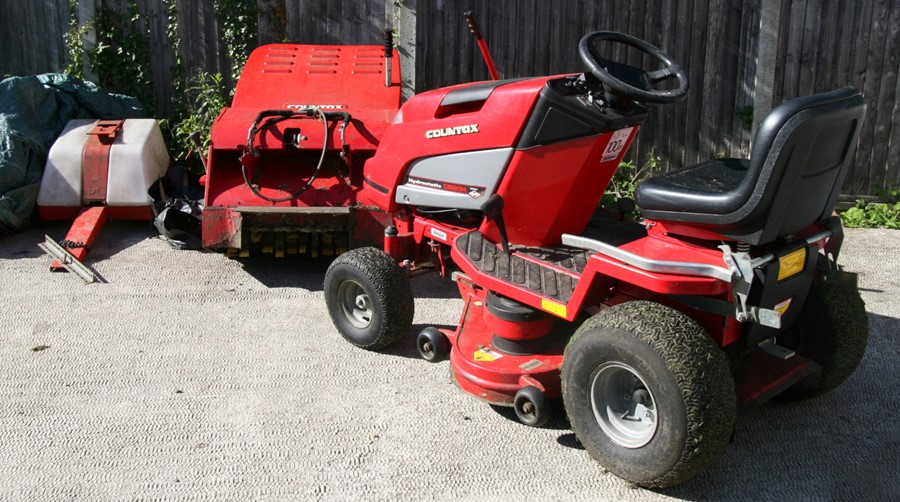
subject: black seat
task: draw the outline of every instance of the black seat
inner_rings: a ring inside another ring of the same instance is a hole
[[[757,246],[796,232],[831,215],[853,155],[865,113],[865,103],[860,93],[851,86],[839,90],[789,100],[774,109],[763,121],[753,142],[750,159],[716,159],[648,179],[637,188],[634,199],[645,217],[653,220],[683,223],[713,231],[738,241]]]

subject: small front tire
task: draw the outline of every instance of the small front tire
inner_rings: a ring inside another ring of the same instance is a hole
[[[375,248],[368,247],[355,249],[341,255],[329,266],[324,283],[324,295],[329,314],[341,335],[352,344],[368,350],[378,350],[394,343],[407,334],[412,324],[414,309],[413,297],[406,274],[387,254]]]

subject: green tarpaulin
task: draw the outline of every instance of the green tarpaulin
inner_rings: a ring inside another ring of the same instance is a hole
[[[49,149],[69,120],[86,118],[113,119],[146,117],[146,113],[135,98],[107,93],[93,83],[63,74],[45,74],[33,76],[8,78],[0,82],[0,231],[19,231],[29,226]]]

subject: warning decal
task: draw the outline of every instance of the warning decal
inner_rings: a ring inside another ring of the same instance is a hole
[[[616,159],[625,147],[631,134],[633,127],[626,128],[616,131],[612,136],[605,150],[601,159],[601,162],[608,162]]]
[[[478,350],[474,352],[474,361],[482,361],[491,362],[501,358],[503,355],[493,350],[488,347],[483,347]]]
[[[563,318],[566,318],[567,314],[567,309],[566,305],[559,304],[555,302],[546,299],[542,299],[541,308],[546,311]]]
[[[792,301],[793,297],[792,297],[777,304],[773,309],[774,311],[783,316],[789,308]]]

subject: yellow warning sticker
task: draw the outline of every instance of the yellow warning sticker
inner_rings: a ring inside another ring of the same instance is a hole
[[[555,302],[546,299],[542,299],[541,308],[546,311],[563,318],[566,318],[567,312],[566,305],[559,304]]]
[[[478,350],[474,352],[474,361],[480,361],[491,362],[501,358],[503,355],[487,347],[483,347]]]
[[[789,298],[781,302],[776,305],[772,310],[778,312],[782,317],[789,308],[793,298]]]
[[[778,280],[780,281],[801,272],[804,268],[807,255],[807,249],[804,247],[779,258],[779,269]]]

